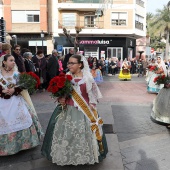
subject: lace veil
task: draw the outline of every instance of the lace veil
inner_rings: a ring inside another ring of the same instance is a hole
[[[102,98],[102,95],[98,87],[91,74],[90,71],[87,59],[82,55],[80,55],[81,57],[81,61],[83,61],[84,68],[82,70],[84,79],[86,84],[86,88],[90,101],[88,102],[93,103],[97,104],[97,100],[100,98]]]
[[[163,68],[164,74],[167,75],[167,69],[165,64],[161,56],[156,57],[161,59],[160,65],[159,63],[158,66]]]

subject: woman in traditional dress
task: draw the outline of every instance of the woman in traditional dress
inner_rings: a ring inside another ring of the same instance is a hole
[[[103,97],[102,96],[89,70],[88,63],[84,56],[78,55],[74,55],[70,57],[68,64],[69,73],[73,78],[72,82],[73,84],[73,90],[72,95],[70,99],[58,98],[59,104],[54,111],[49,122],[42,148],[42,154],[49,160],[58,165],[76,165],[93,164],[98,163],[104,159],[108,151],[107,146],[106,140],[102,130],[102,120],[98,115],[96,110],[96,106],[99,98]]]
[[[103,82],[103,77],[100,69],[96,67],[94,67],[91,69],[91,73],[96,83],[99,84]]]
[[[151,114],[151,118],[154,122],[165,125],[166,126],[168,127],[166,128],[170,128],[170,102],[169,104],[170,98],[170,80],[167,80],[167,82],[165,82],[164,87],[161,89],[156,97],[153,102],[153,106]],[[166,66],[163,62],[161,67],[163,70],[165,75],[167,76],[168,73],[167,72]]]
[[[146,75],[146,79],[145,79],[148,85],[149,80],[153,73],[154,72],[150,70],[150,68],[157,65],[155,62],[155,59],[153,58],[152,57],[151,62],[148,66],[147,72]]]
[[[154,81],[155,78],[161,75],[165,74],[166,70],[166,68],[165,64],[159,55],[157,58],[157,66],[156,64],[157,69],[152,71],[152,75],[150,77],[148,82],[147,91],[150,93],[158,93],[164,86],[163,84],[157,85]]]
[[[15,60],[13,56],[9,55],[5,55],[0,58],[0,156],[12,155],[22,150],[29,149],[35,147],[40,144],[40,140],[42,139],[43,135],[42,129],[37,117],[36,113],[29,96],[26,92],[22,93],[20,88],[15,86],[18,80],[19,72],[15,69]]]
[[[131,66],[129,62],[128,62],[126,58],[125,59],[122,64],[122,65],[118,78],[121,80],[131,80],[131,76],[130,71]]]

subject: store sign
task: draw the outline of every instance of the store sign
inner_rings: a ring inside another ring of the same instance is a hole
[[[82,40],[78,43],[81,44],[110,44],[110,41],[108,40]]]

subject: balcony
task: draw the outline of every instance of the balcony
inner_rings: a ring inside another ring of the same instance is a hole
[[[62,29],[64,27],[68,29],[75,29],[75,27],[79,27],[83,29],[104,29],[104,21],[87,22],[83,21],[76,21],[78,22],[72,21],[74,22],[68,21],[59,21],[58,26],[59,29]]]
[[[141,0],[136,0],[136,4],[137,4],[142,7],[144,7],[144,2]]]
[[[58,0],[59,3],[101,3],[101,0]]]
[[[135,28],[142,30],[143,30],[143,23],[138,22],[140,21],[135,21]]]

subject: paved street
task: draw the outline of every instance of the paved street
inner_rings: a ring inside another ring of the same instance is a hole
[[[66,170],[136,170],[170,170],[170,135],[168,130],[163,126],[154,123],[150,120],[150,116],[153,99],[157,96],[154,94],[148,94],[146,91],[146,85],[144,77],[137,77],[137,75],[132,75],[132,81],[119,81],[117,76],[104,77],[104,83],[99,86],[103,96],[98,106],[100,116],[104,119],[104,128],[108,142],[109,152],[106,159],[102,163],[91,166],[87,165],[74,167],[75,166],[67,166],[63,167],[55,165],[48,161],[43,157],[41,155],[40,150],[41,146],[35,148],[30,150],[20,152],[14,156],[2,157],[0,159],[0,170]],[[47,92],[43,92],[31,96],[40,120],[44,130],[45,131],[50,117],[55,107],[55,103],[51,99]]]

